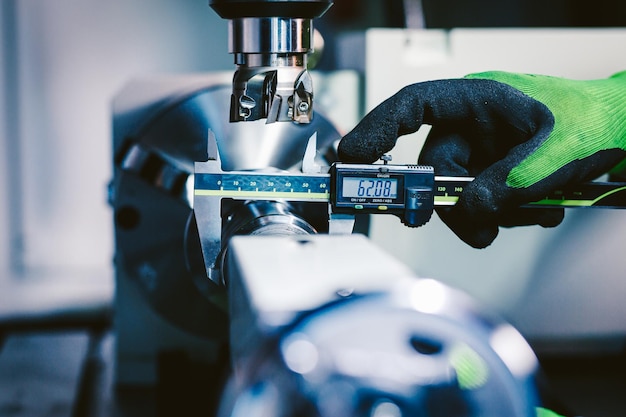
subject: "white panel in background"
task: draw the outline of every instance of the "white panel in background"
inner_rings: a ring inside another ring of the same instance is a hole
[[[227,51],[227,23],[218,17],[205,1],[153,0],[48,0],[18,2],[19,79],[21,124],[23,203],[24,261],[28,269],[92,268],[111,265],[113,250],[111,210],[107,204],[107,184],[112,175],[111,148],[111,99],[128,79],[151,73],[186,73],[232,68],[232,58]]]
[[[373,216],[371,237],[397,255],[420,275],[436,278],[461,288],[504,314],[529,336],[540,338],[565,338],[583,336],[603,337],[626,333],[626,278],[626,259],[623,255],[623,238],[626,233],[626,210],[569,210],[564,224],[554,229],[531,227],[502,230],[494,244],[483,250],[473,249],[461,242],[436,216],[423,228],[407,229],[394,217]],[[367,108],[371,109],[406,85],[425,80],[455,77],[478,71],[495,70],[546,74],[579,79],[601,78],[626,69],[626,29],[456,29],[448,32],[436,30],[419,31],[375,29],[367,32],[367,64],[366,80]],[[415,163],[428,128],[416,134],[401,138],[392,154],[394,163]]]

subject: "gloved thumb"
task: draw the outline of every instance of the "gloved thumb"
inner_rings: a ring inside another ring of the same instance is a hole
[[[520,142],[526,139],[525,133],[533,126],[543,126],[545,114],[544,109],[537,110],[538,103],[514,88],[499,82],[487,79],[448,79],[417,83],[405,87],[367,114],[357,126],[340,141],[338,149],[339,159],[344,162],[372,163],[394,147],[398,137],[417,131],[422,124],[445,125],[449,130],[472,132],[476,135],[493,135],[490,129],[501,121],[510,119],[513,108],[515,116],[516,131],[504,141]]]

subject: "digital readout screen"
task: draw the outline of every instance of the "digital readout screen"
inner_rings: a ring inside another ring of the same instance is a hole
[[[380,178],[358,177],[343,177],[343,185],[342,198],[386,198],[397,199],[398,180],[394,178]]]

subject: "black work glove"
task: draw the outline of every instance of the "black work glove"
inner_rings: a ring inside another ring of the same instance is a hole
[[[407,86],[369,113],[339,144],[339,159],[345,162],[374,162],[393,148],[398,137],[416,131],[423,123],[433,125],[420,156],[419,163],[434,166],[436,176],[472,176],[476,179],[466,186],[455,207],[437,209],[439,216],[463,241],[476,248],[486,247],[496,238],[499,226],[505,227],[537,224],[547,227],[556,226],[563,220],[563,209],[519,208],[523,204],[542,199],[554,190],[596,178],[610,169],[626,157],[626,71],[602,80],[578,81],[552,77],[495,72],[470,75],[466,78],[425,82]]]

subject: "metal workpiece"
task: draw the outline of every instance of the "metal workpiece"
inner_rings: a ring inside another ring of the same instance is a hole
[[[332,1],[301,0],[275,1],[240,1],[215,0],[210,3],[220,16],[229,20],[229,49],[233,56],[237,69],[233,78],[233,90],[231,101],[230,121],[235,122],[265,119],[267,123],[281,122],[310,123],[313,116],[313,87],[311,78],[307,71],[307,55],[313,51],[313,19],[320,16],[332,5]]]
[[[219,417],[255,415],[262,410],[269,415],[326,417],[335,416],[473,416],[504,415],[518,417],[533,417],[538,403],[535,381],[538,365],[536,357],[523,337],[508,323],[477,306],[467,295],[435,280],[418,278],[405,266],[363,235],[284,237],[235,236],[230,243],[231,284],[229,288],[232,355],[235,373],[222,402]]]
[[[223,229],[223,236],[230,237],[237,235],[287,235],[316,234],[315,228],[295,213],[291,203],[280,201],[272,201],[260,200],[258,201],[247,201],[242,205],[238,205],[236,209],[227,216]]]
[[[317,216],[293,204],[259,203],[245,205],[245,201],[226,201],[210,199],[200,199],[194,203],[193,189],[196,161],[206,161],[213,168],[221,170],[266,171],[283,171],[299,169],[310,135],[317,131],[319,164],[328,164],[324,155],[332,157],[334,149],[332,145],[340,136],[335,127],[322,115],[309,124],[279,123],[269,125],[261,121],[246,123],[228,123],[230,86],[227,74],[212,74],[198,77],[158,77],[130,83],[117,97],[114,108],[113,133],[114,175],[109,188],[109,202],[114,212],[116,273],[124,288],[135,288],[149,306],[168,322],[189,333],[215,340],[225,336],[227,324],[226,312],[222,307],[225,298],[220,272],[220,253],[223,247],[222,225],[230,225],[224,236],[250,231],[261,232],[307,232],[320,229],[315,217],[327,216],[326,207],[316,209],[321,215]],[[211,149],[207,148],[207,134],[209,130],[215,133]],[[202,224],[204,243],[200,243],[198,224]],[[212,268],[205,268],[205,258]]]
[[[233,171],[224,170],[218,141],[212,131],[208,131],[208,161],[195,163],[194,189],[194,226],[197,231],[206,275],[214,284],[223,285],[228,281],[225,271],[224,261],[229,241],[233,236],[266,234],[279,235],[294,235],[311,234],[328,231],[328,209],[326,193],[293,192],[295,187],[290,181],[299,179],[307,183],[309,191],[318,177],[325,185],[327,176],[321,174],[311,177],[306,177],[300,172],[268,168],[255,170]],[[308,153],[303,149],[302,155]]]
[[[258,236],[266,235],[277,236],[291,236],[316,234],[317,230],[300,214],[300,210],[292,203],[284,201],[272,201],[260,200],[258,201],[247,201],[242,205],[236,205],[234,210],[227,215],[222,228],[222,237],[223,243],[218,265],[224,285],[229,286],[229,269],[227,261],[228,257],[228,243],[232,237],[241,235]]]

